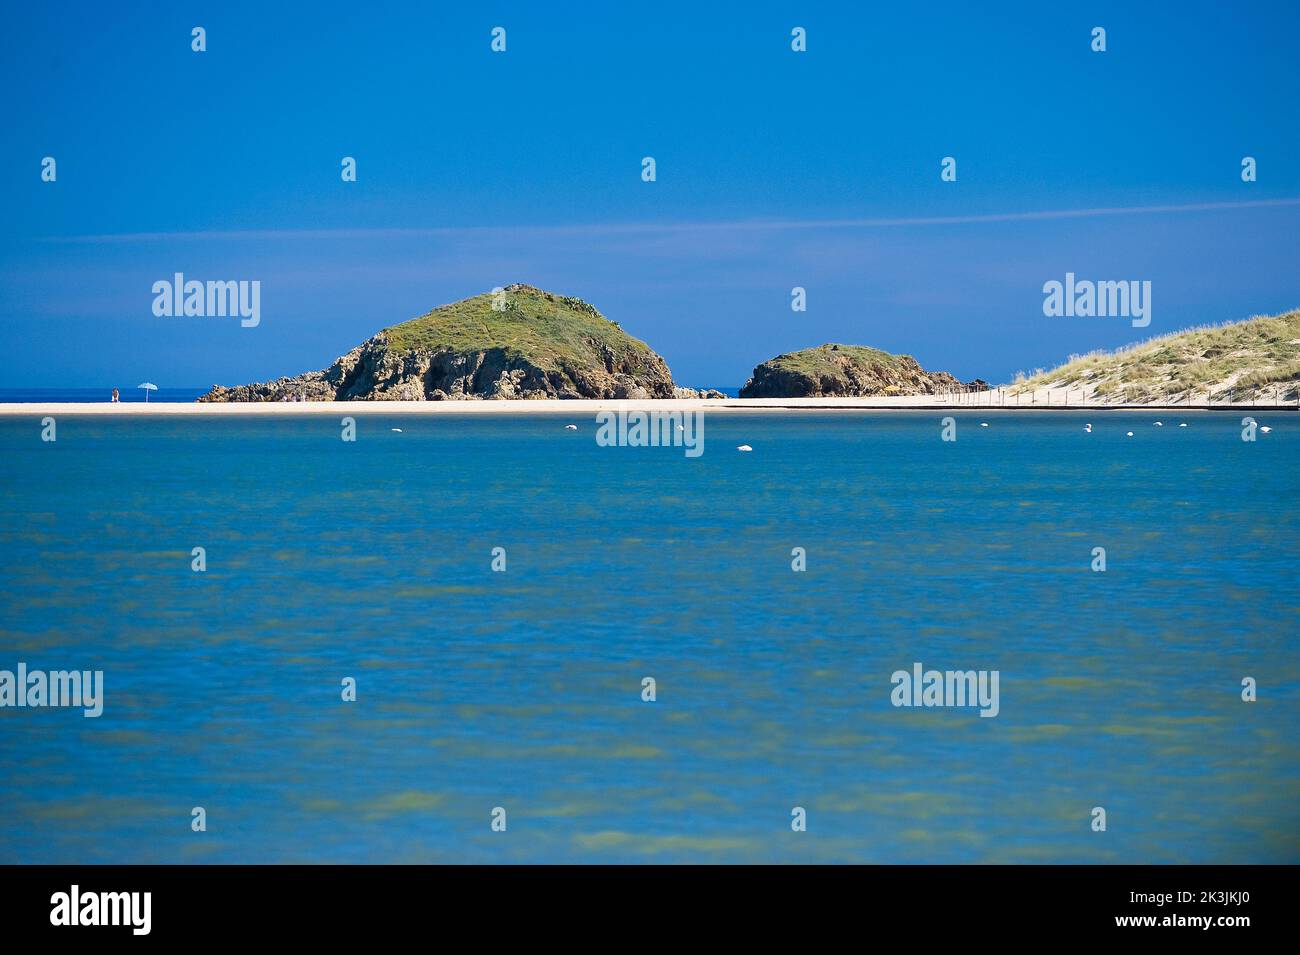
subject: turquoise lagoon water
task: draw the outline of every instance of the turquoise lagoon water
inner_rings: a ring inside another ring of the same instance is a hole
[[[0,862],[550,861],[637,862],[1300,862],[1299,595],[1300,415],[1260,415],[1274,432],[1243,443],[1238,414],[1156,414],[959,414],[958,442],[940,442],[938,413],[709,416],[704,456],[690,460],[678,449],[598,448],[589,417],[360,417],[357,443],[342,443],[336,418],[61,418],[56,444],[41,443],[37,417],[0,418],[1,669],[103,669],[107,703],[99,720],[65,709],[0,709]],[[1000,671],[1000,714],[892,707],[890,674],[913,666]],[[1259,702],[1241,702],[1242,677],[1258,680]],[[1107,832],[1090,831],[1092,807],[1107,809]],[[340,701],[343,677],[357,678],[358,701]],[[491,572],[491,548],[507,548],[507,571]],[[192,547],[206,547],[207,573],[191,571]],[[190,831],[193,806],[207,809],[207,832]],[[807,809],[807,832],[790,831],[793,806]],[[642,677],[657,679],[657,702],[641,702]],[[807,572],[791,572],[791,548],[806,548]],[[1107,548],[1107,572],[1090,571],[1095,546]],[[489,828],[496,806],[507,809],[507,832]]]

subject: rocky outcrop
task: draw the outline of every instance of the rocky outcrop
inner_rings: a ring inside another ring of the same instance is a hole
[[[917,395],[988,390],[988,385],[980,379],[964,384],[947,372],[926,372],[912,356],[894,354],[863,346],[828,344],[819,347],[780,355],[756,367],[750,380],[740,392],[740,398],[857,397],[896,395]]]
[[[228,387],[216,386],[198,400],[207,402],[371,400],[382,401],[561,398],[673,398],[675,387],[665,361],[644,343],[632,337],[585,302],[524,285],[511,285],[501,290],[443,306],[423,316],[382,331],[338,359],[328,368],[270,382]]]

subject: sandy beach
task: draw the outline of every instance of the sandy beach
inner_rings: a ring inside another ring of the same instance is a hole
[[[1069,401],[1064,390],[1041,391],[1031,400],[1030,396],[1000,396],[998,391],[936,396],[889,396],[854,398],[716,399],[563,400],[559,399],[512,400],[249,402],[56,403],[52,402],[0,403],[0,416],[91,415],[151,416],[336,415],[547,415],[588,417],[602,411],[705,412],[709,413],[875,411],[927,411],[938,410],[995,412],[1116,410],[1143,411],[1249,410],[1298,410],[1295,404],[1122,404],[1080,403],[1078,390]]]

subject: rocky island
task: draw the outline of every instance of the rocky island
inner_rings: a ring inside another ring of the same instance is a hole
[[[229,387],[215,386],[198,400],[205,402],[260,402],[302,399],[310,401],[378,400],[397,401],[554,398],[633,399],[712,396],[676,387],[665,359],[581,299],[561,296],[524,284],[513,285],[442,306],[409,321],[386,328],[336,360],[329,368],[267,382]]]
[[[926,372],[912,356],[894,354],[866,346],[826,344],[821,346],[780,355],[756,367],[751,378],[740,392],[740,398],[863,397],[890,395],[922,395],[987,390],[989,386],[980,379],[964,384],[948,372]]]

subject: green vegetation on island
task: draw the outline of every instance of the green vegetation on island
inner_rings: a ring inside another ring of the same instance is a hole
[[[465,353],[499,348],[514,356],[525,356],[552,369],[588,360],[592,347],[617,352],[625,350],[647,356],[653,353],[647,344],[624,333],[618,325],[604,317],[595,307],[577,298],[560,296],[526,285],[512,285],[496,293],[490,292],[440,306],[420,316],[383,330],[389,349],[403,354],[446,349]]]
[[[629,335],[585,301],[517,284],[433,309],[421,316],[384,329],[325,369],[266,383],[227,387],[214,386],[200,401],[357,400],[444,400],[488,398],[671,398],[678,394],[665,361],[643,342]]]
[[[825,345],[780,355],[756,367],[750,380],[740,392],[741,398],[844,397],[860,397],[890,395],[924,395],[985,390],[988,384],[979,380],[964,384],[947,372],[926,372],[912,356],[894,354],[866,346],[835,344]]]

